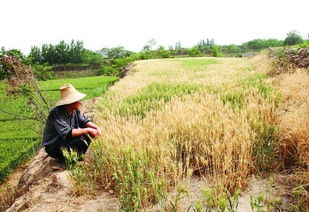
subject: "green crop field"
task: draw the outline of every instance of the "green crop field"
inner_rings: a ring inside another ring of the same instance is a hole
[[[0,82],[0,158],[0,181],[4,179],[12,169],[18,165],[23,160],[34,154],[41,141],[42,127],[39,122],[29,119],[29,111],[25,110],[25,105],[26,99],[20,97],[14,98],[6,95],[5,89],[6,85],[5,82]],[[102,94],[107,90],[108,86],[119,79],[116,77],[96,76],[98,77],[86,77],[70,79],[61,79],[45,81],[40,81],[40,88],[52,106],[53,106],[60,97],[59,90],[60,86],[66,83],[71,83],[76,88],[87,95],[84,99],[89,99]]]
[[[84,98],[86,99],[90,99],[94,97],[98,96],[104,93],[107,89],[110,84],[113,83],[119,79],[116,77],[97,76],[95,77],[86,77],[70,79],[61,79],[45,81],[40,82],[40,86],[43,92],[53,104],[60,98],[59,94],[59,90],[60,86],[66,83],[70,83],[71,84],[77,89],[81,92],[86,94],[88,95]]]

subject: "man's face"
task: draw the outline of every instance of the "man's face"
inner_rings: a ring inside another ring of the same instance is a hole
[[[71,104],[72,109],[79,109],[81,105],[81,102],[79,101],[72,103],[72,106]]]

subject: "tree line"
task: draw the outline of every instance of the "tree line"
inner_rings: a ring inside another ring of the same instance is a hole
[[[250,52],[254,52],[271,47],[289,46],[299,44],[304,42],[304,40],[300,34],[295,31],[290,31],[284,40],[272,39],[255,39],[244,43],[240,45],[231,44],[229,45],[216,45],[215,40],[209,38],[200,40],[196,45],[190,48],[184,48],[180,41],[166,48],[162,46],[155,48],[157,42],[153,39],[147,42],[140,52],[132,52],[120,46],[112,48],[103,48],[97,51],[92,51],[85,48],[82,41],[72,41],[68,43],[61,41],[57,45],[49,44],[43,44],[41,47],[33,46],[30,52],[27,56],[17,49],[5,50],[3,47],[0,51],[0,56],[11,56],[19,58],[25,63],[33,66],[39,79],[47,79],[51,77],[51,71],[53,67],[74,66],[85,66],[91,68],[100,68],[102,73],[108,75],[120,75],[120,69],[132,61],[144,59],[161,58],[178,57],[187,56],[191,57],[208,55],[209,56],[219,57],[223,55],[240,57],[245,53]],[[0,79],[2,79],[6,76],[0,66]]]

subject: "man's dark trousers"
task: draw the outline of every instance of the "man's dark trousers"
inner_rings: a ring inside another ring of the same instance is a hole
[[[57,159],[61,161],[64,161],[64,157],[62,151],[64,149],[70,152],[73,150],[74,151],[76,151],[80,159],[84,154],[85,154],[91,142],[91,139],[87,136],[83,135],[81,136],[75,137],[63,144],[59,144],[47,146],[45,148],[46,151],[49,156]]]

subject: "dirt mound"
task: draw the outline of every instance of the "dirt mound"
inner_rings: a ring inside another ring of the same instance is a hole
[[[290,58],[290,62],[294,64],[298,67],[303,68],[308,68],[309,66],[309,48],[302,48],[295,52],[295,51],[290,50],[287,54]]]
[[[270,76],[274,76],[279,75],[285,73],[294,73],[297,69],[302,68],[305,72],[309,73],[309,48],[280,48],[278,49],[270,49],[268,53],[273,62],[273,66],[272,70],[267,74]]]
[[[43,148],[34,158],[19,180],[18,187],[19,198],[17,198],[12,206],[6,212],[25,211],[103,211],[117,211],[118,199],[107,192],[100,193],[94,197],[86,195],[78,197],[71,193],[71,184],[69,178],[68,171],[63,166],[58,164],[55,160],[47,156]]]

